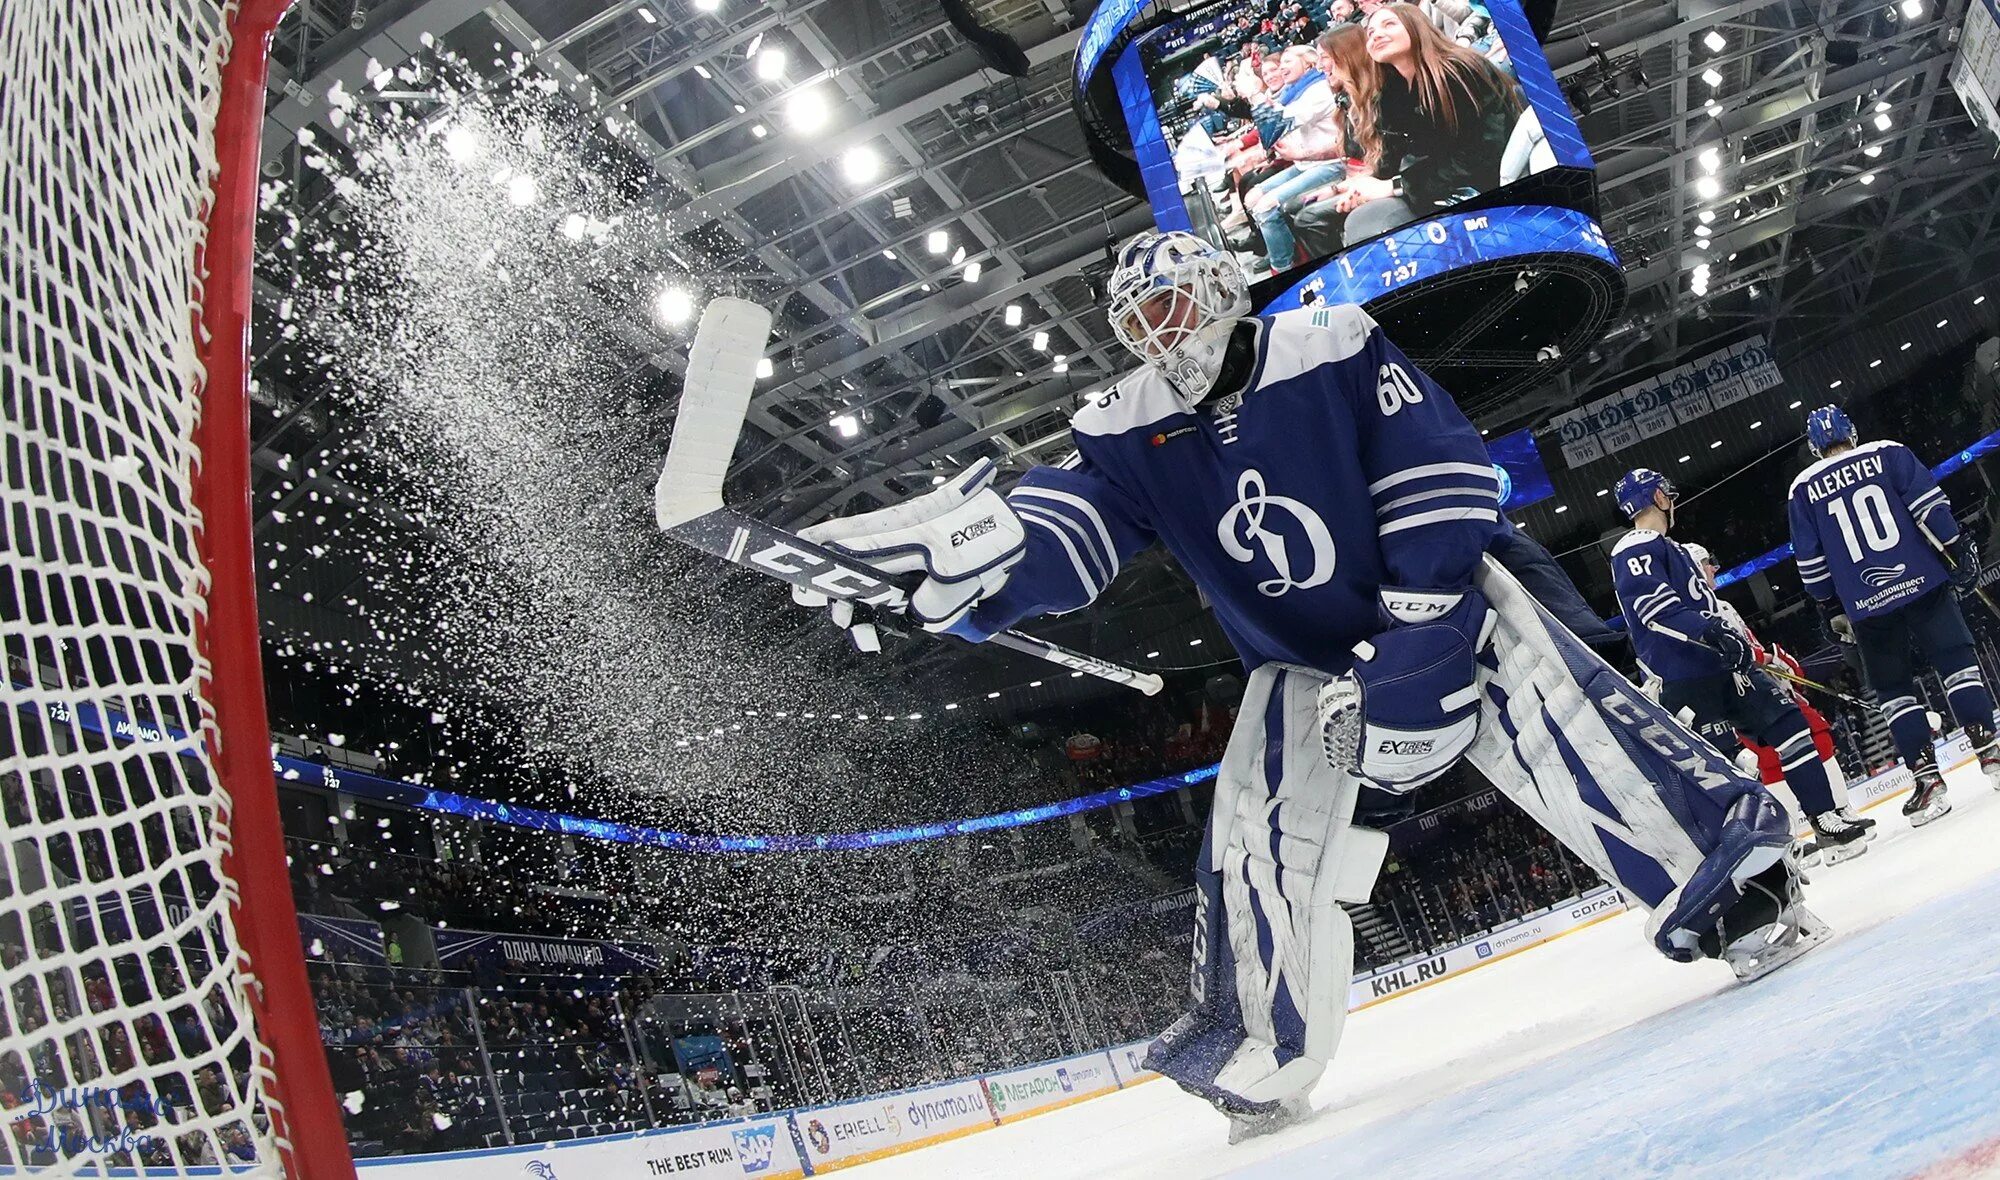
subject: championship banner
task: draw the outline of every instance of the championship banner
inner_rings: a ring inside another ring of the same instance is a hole
[[[1566,462],[1572,468],[1603,458],[1780,385],[1783,379],[1765,337],[1758,335],[1640,381],[1551,419],[1550,427],[1558,434]]]
[[[433,938],[440,968],[451,970],[472,970],[481,966],[512,974],[556,974],[595,977],[608,981],[628,975],[652,973],[663,968],[666,959],[654,946],[639,943],[568,939],[455,930],[435,930]]]

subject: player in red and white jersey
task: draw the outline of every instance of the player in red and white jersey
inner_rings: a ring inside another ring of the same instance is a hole
[[[1839,762],[1829,722],[1809,701],[1796,684],[1790,687],[1791,696],[1805,718],[1837,804],[1837,812],[1843,819],[1864,829],[1871,839],[1876,821],[1854,814],[1846,788],[1846,775]],[[1763,645],[1733,605],[1718,597],[1716,601],[1722,620],[1748,641],[1757,664],[1784,670],[1793,677],[1805,677],[1803,665],[1794,655],[1776,644]],[[1755,755],[1759,777],[1765,785],[1778,789],[1779,796],[1796,814],[1801,809],[1786,785],[1776,749],[1757,743],[1752,736],[1738,732],[1737,736],[1744,748]],[[1691,543],[1685,546],[1712,590],[1715,586],[1719,565],[1705,547]]]

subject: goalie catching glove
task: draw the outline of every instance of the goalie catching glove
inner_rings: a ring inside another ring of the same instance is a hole
[[[1484,597],[1477,591],[1414,591],[1384,587],[1378,596],[1385,629],[1371,640],[1355,645],[1352,671],[1333,679],[1319,692],[1318,709],[1324,754],[1331,766],[1389,791],[1407,792],[1441,775],[1474,743],[1478,725],[1477,656],[1489,640],[1494,621]]]
[[[991,460],[982,460],[932,492],[907,502],[860,515],[833,519],[801,530],[800,537],[862,561],[885,575],[922,575],[909,597],[908,614],[928,631],[950,631],[980,601],[998,591],[1025,550],[1025,527],[1004,498],[990,487],[997,469]],[[801,587],[792,588],[793,601],[808,608],[828,607],[835,624],[849,631],[857,647],[867,652],[880,649],[872,624],[854,622],[853,605]]]

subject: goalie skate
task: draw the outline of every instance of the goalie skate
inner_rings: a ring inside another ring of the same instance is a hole
[[[1797,900],[1801,879],[1788,863],[1780,862],[1744,883],[1742,896],[1703,941],[1703,949],[1728,964],[1740,982],[1754,982],[1804,955],[1831,937],[1831,928]]]
[[[1314,1114],[1308,1098],[1305,1094],[1268,1104],[1258,1112],[1229,1113],[1229,1143],[1233,1145],[1245,1140],[1270,1134],[1282,1129],[1308,1120]]]

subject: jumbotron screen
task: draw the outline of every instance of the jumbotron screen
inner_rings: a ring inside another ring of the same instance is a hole
[[[1191,230],[1230,252],[1253,282],[1301,277],[1345,250],[1560,166],[1592,166],[1568,107],[1515,0],[1223,0],[1194,9],[1135,39],[1115,64],[1115,82],[1145,183],[1161,228]]]

